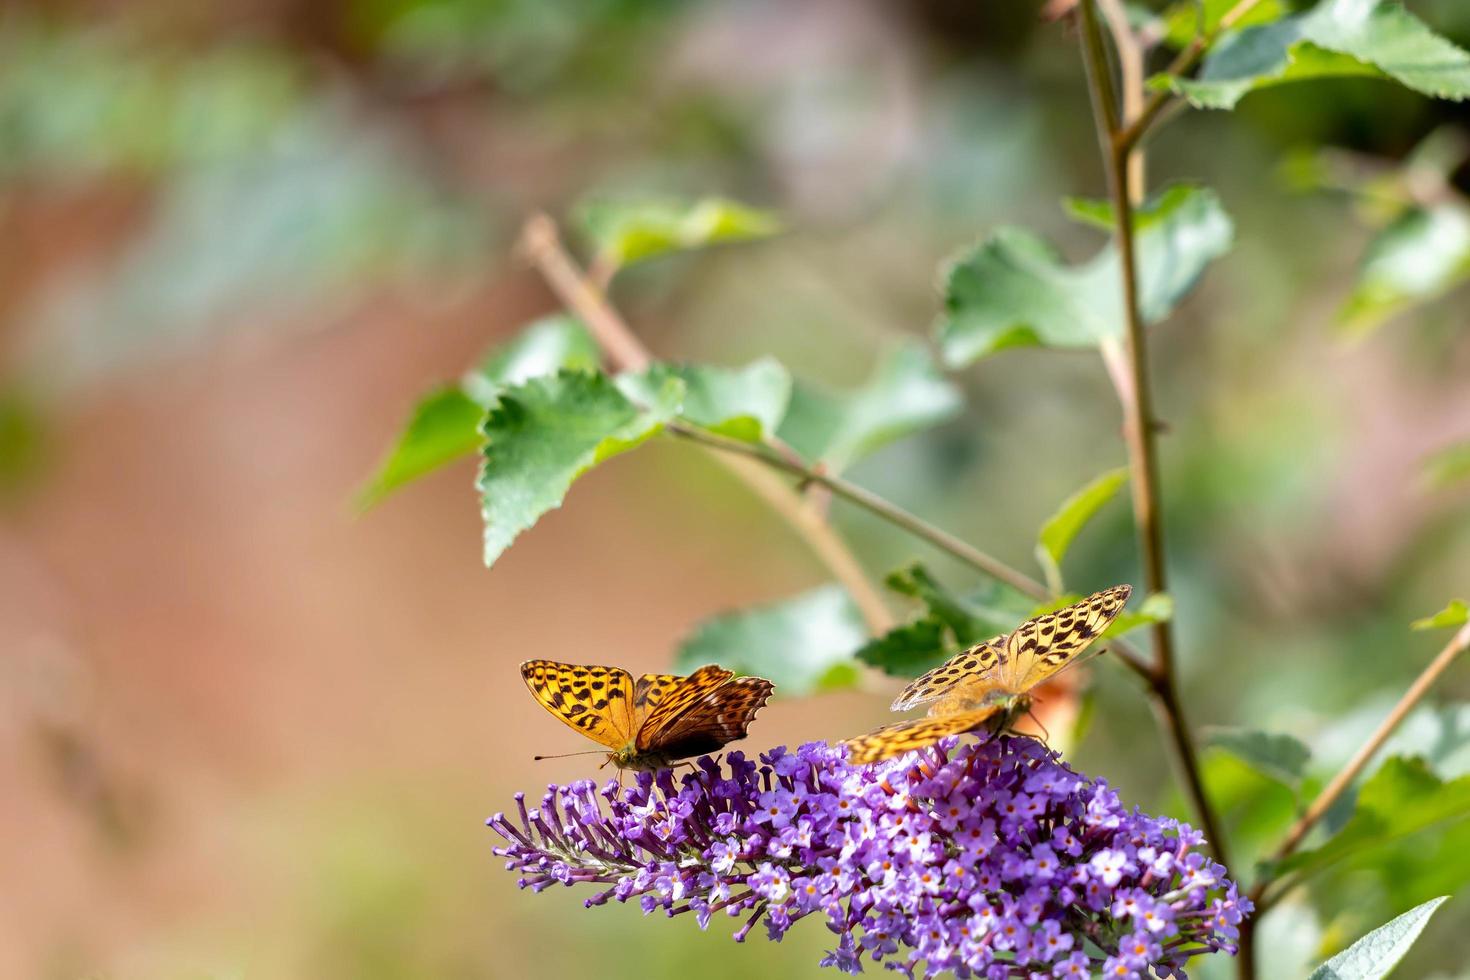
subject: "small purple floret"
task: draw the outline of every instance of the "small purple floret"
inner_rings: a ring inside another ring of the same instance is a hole
[[[811,742],[793,753],[778,747],[755,763],[732,751],[721,764],[704,757],[677,784],[671,771],[638,774],[636,785],[621,793],[588,780],[549,789],[538,809],[519,807],[518,820],[499,813],[488,822],[508,843],[495,851],[531,890],[583,883],[598,886],[586,906],[637,900],[645,912],[692,913],[702,929],[716,913],[744,919],[734,936],[742,942],[758,923],[777,941],[794,922],[816,913],[837,936],[837,946],[821,962],[848,973],[861,972],[864,958],[928,979],[949,970],[960,978],[1147,977],[1150,973],[1181,978],[1191,956],[1217,951],[1235,952],[1239,923],[1252,909],[1220,866],[1200,851],[1203,837],[1184,823],[1126,810],[1104,781],[1081,777],[1035,739],[1006,737],[956,746],[955,740],[878,765],[850,765],[842,748]]]

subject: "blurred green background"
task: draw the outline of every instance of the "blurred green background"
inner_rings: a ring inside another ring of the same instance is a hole
[[[823,580],[807,550],[724,471],[683,447],[656,445],[598,471],[487,573],[468,463],[436,475],[356,518],[350,503],[419,394],[555,303],[509,252],[521,220],[537,207],[565,217],[591,196],[721,194],[778,210],[790,231],[772,241],[653,261],[620,277],[615,299],[661,357],[735,364],[773,353],[807,379],[856,384],[896,338],[930,334],[941,261],[1000,222],[1031,226],[1080,259],[1102,242],[1059,207],[1061,197],[1103,189],[1075,39],[1034,3],[601,0],[230,0],[208,5],[136,2],[8,3],[0,13],[0,861],[0,975],[39,978],[682,976],[813,976],[828,934],[814,923],[776,946],[616,907],[585,911],[576,893],[518,894],[480,821],[521,790],[586,774],[586,759],[531,764],[530,754],[580,748],[524,694],[514,666],[528,655],[664,669],[681,639],[711,613],[789,595]],[[1339,323],[1360,264],[1414,166],[1437,166],[1443,194],[1464,193],[1470,111],[1367,79],[1291,85],[1250,96],[1236,112],[1183,114],[1151,144],[1150,180],[1193,179],[1217,189],[1236,223],[1236,246],[1154,338],[1169,538],[1186,688],[1196,723],[1287,731],[1313,746],[1312,778],[1332,773],[1439,645],[1406,624],[1462,594],[1470,571],[1470,498],[1425,476],[1426,459],[1470,435],[1470,292],[1450,280],[1355,339]],[[1123,459],[1116,402],[1097,358],[1020,349],[961,372],[965,414],[858,463],[852,478],[1027,570],[1036,529],[1066,494]],[[1336,869],[1280,910],[1262,938],[1263,976],[1287,977],[1397,912],[1470,883],[1470,824],[1458,821]],[[1094,720],[1070,759],[1146,808],[1186,817],[1143,697],[1127,674],[1101,660],[1091,672]],[[1244,868],[1291,822],[1293,794],[1211,749],[1207,771]],[[888,697],[875,689],[771,703],[748,747],[846,735],[882,721]],[[1460,669],[1408,729],[1403,749],[1430,753],[1441,777],[1470,774],[1470,676]],[[1068,564],[1075,589],[1139,581],[1128,506],[1118,501],[1081,538]],[[873,520],[836,505],[833,516],[874,574],[920,557],[957,588],[974,577]],[[1461,894],[1441,911],[1399,975],[1463,977],[1470,900]],[[1444,0],[1409,4],[1441,33],[1470,46],[1470,6]],[[1449,162],[1422,164],[1432,133]]]

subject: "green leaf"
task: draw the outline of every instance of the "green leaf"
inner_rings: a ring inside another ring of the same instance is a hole
[[[1196,79],[1162,76],[1151,81],[1157,87],[1170,88],[1200,108],[1231,108],[1247,93],[1268,86],[1310,78],[1353,76],[1387,77],[1425,95],[1458,101],[1470,97],[1470,54],[1438,35],[1398,3],[1388,0],[1326,0],[1310,11],[1263,25],[1244,28],[1214,44]]]
[[[922,564],[915,563],[888,574],[884,582],[891,590],[921,602],[923,610],[918,618],[868,642],[856,652],[857,659],[897,676],[913,677],[936,665],[960,649],[1009,631],[1027,616],[1028,607],[1023,597],[996,582],[972,596],[960,597],[939,584]]]
[[[939,344],[947,365],[961,367],[1008,347],[1037,345],[1058,348],[1094,348],[1105,338],[1122,336],[1124,325],[1118,254],[1111,243],[1083,265],[1065,265],[1049,245],[1028,231],[1004,227],[951,265],[945,276],[944,294],[945,310],[938,327]],[[1191,289],[1209,263],[1229,250],[1234,228],[1213,191],[1194,185],[1174,185],[1161,192],[1138,210],[1136,243],[1140,286],[1140,311],[1147,323],[1162,320]]]
[[[645,405],[634,404],[612,381],[600,374],[564,370],[553,376],[538,378],[502,390],[481,426],[485,441],[479,482],[484,522],[484,555],[487,566],[492,564],[521,532],[533,525],[546,512],[559,506],[574,480],[596,464],[636,446],[658,432],[675,415],[684,395],[683,382],[670,376]]]
[[[478,368],[466,374],[461,383],[464,392],[487,409],[504,387],[520,384],[535,377],[551,375],[563,369],[595,371],[600,363],[601,355],[598,345],[578,319],[564,314],[554,314],[532,322],[509,342],[493,349],[483,360]]]
[[[847,593],[837,585],[827,585],[781,602],[717,616],[702,623],[682,645],[676,657],[675,669],[684,673],[706,663],[716,663],[743,674],[753,674],[771,679],[782,696],[802,696],[818,691],[852,687],[860,677],[851,655],[866,639],[866,628],[859,612]]]
[[[1470,480],[1470,439],[1447,447],[1430,456],[1424,463],[1423,477],[1426,484],[1432,489],[1443,489]]]
[[[592,202],[582,207],[580,217],[583,231],[595,245],[600,260],[620,267],[676,251],[696,249],[718,244],[747,241],[771,236],[781,231],[781,223],[775,213],[719,198],[706,198],[695,201],[678,201],[663,199]]]
[[[1370,244],[1359,269],[1356,285],[1338,316],[1345,330],[1352,335],[1363,335],[1403,310],[1441,295],[1470,278],[1470,212],[1457,203],[1442,203],[1427,209],[1410,209],[1376,235]]]
[[[684,384],[685,393],[679,417],[687,422],[733,438],[755,443],[774,433],[786,413],[792,390],[792,379],[784,366],[771,358],[762,358],[743,368],[658,364],[637,375],[624,375],[619,378],[619,386],[632,397],[636,392],[661,389],[668,379],[677,378]]]
[[[399,438],[374,476],[358,496],[358,507],[365,509],[375,504],[395,489],[448,463],[475,452],[481,441],[478,426],[484,414],[483,408],[456,386],[435,390],[420,400]]]
[[[1362,786],[1355,811],[1338,833],[1317,848],[1300,851],[1277,864],[1275,877],[1292,872],[1310,875],[1367,849],[1385,845],[1425,829],[1465,820],[1470,814],[1470,775],[1445,782],[1433,773],[1423,759],[1394,756],[1387,759],[1378,771]]]
[[[1459,627],[1470,621],[1470,607],[1464,600],[1453,599],[1442,610],[1430,616],[1413,621],[1410,625],[1411,630],[1424,630]]]
[[[1156,593],[1146,597],[1140,605],[1132,610],[1124,610],[1102,634],[1103,638],[1116,638],[1141,627],[1172,620],[1174,615],[1174,599],[1169,593]]]
[[[1443,896],[1424,903],[1399,916],[1365,936],[1315,970],[1307,980],[1379,980],[1389,974],[1417,939],[1433,913],[1449,896]]]
[[[1310,756],[1310,749],[1299,740],[1289,735],[1236,728],[1218,728],[1206,731],[1206,744],[1231,754],[1262,774],[1294,789],[1300,788]]]
[[[820,460],[834,472],[895,440],[940,423],[958,414],[964,403],[959,389],[939,372],[927,350],[916,342],[898,345],[880,360],[868,381],[859,388],[843,392],[828,391],[804,382],[796,383],[788,410],[778,430],[780,437],[808,459]]]
[[[483,442],[479,429],[486,410],[504,388],[563,369],[595,370],[601,355],[595,342],[578,320],[564,315],[552,315],[533,322],[509,342],[493,349],[478,368],[464,375],[458,387],[440,387],[421,398],[394,446],[357,498],[359,509],[371,507],[392,491],[440,467],[475,453]]]
[[[1117,494],[1118,490],[1128,482],[1128,468],[1117,468],[1102,474],[1068,497],[1040,529],[1036,549],[1037,558],[1046,571],[1047,580],[1059,591],[1061,580],[1060,564],[1075,537],[1092,517]]]
[[[1238,0],[1179,0],[1164,11],[1165,42],[1174,48],[1183,48],[1192,42],[1198,34],[1209,34],[1217,30],[1223,16],[1238,4]],[[1243,28],[1276,20],[1289,13],[1289,6],[1280,0],[1262,0],[1248,11],[1234,27]]]

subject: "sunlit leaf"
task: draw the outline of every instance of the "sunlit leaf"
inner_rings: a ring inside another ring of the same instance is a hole
[[[941,375],[926,349],[919,344],[902,344],[881,359],[868,381],[858,388],[837,393],[805,382],[796,383],[788,411],[779,428],[780,437],[808,459],[820,460],[831,470],[838,470],[891,442],[954,417],[964,405],[959,388]]]
[[[1206,744],[1231,754],[1257,771],[1294,789],[1300,787],[1310,756],[1310,749],[1299,740],[1289,735],[1236,728],[1218,728],[1206,731]]]
[[[440,467],[475,453],[482,443],[479,427],[485,412],[504,388],[563,369],[594,370],[600,357],[596,343],[577,320],[560,314],[533,322],[510,341],[493,349],[478,368],[464,375],[458,387],[447,386],[435,389],[420,400],[398,439],[371,480],[358,496],[359,507],[370,507],[392,491]]]
[[[672,252],[768,237],[781,231],[781,223],[775,213],[719,198],[707,198],[696,201],[644,200],[592,202],[581,209],[581,223],[584,231],[595,246],[601,261],[623,266]]]
[[[1425,460],[1423,475],[1425,482],[1430,488],[1441,489],[1462,483],[1470,479],[1470,440],[1446,447]]]
[[[1128,469],[1118,468],[1102,474],[1068,497],[1041,527],[1036,547],[1037,558],[1046,570],[1048,582],[1061,583],[1060,564],[1075,537],[1100,509],[1109,502],[1128,481]]]
[[[679,649],[674,668],[684,673],[706,663],[716,663],[738,672],[766,677],[775,683],[778,697],[798,697],[818,691],[845,688],[854,685],[860,675],[851,655],[866,640],[866,629],[860,613],[844,589],[830,584],[784,601],[717,616],[702,623]]]
[[[1396,2],[1389,0],[1327,0],[1308,12],[1235,32],[1214,45],[1195,79],[1161,76],[1153,84],[1171,88],[1200,108],[1231,108],[1248,92],[1271,85],[1311,78],[1365,75],[1391,78],[1425,95],[1458,101],[1470,97],[1470,54],[1439,35]]]
[[[1292,872],[1309,875],[1371,848],[1387,844],[1428,828],[1446,825],[1470,818],[1470,775],[1444,782],[1419,758],[1392,757],[1360,788],[1356,808],[1341,830],[1318,847],[1300,851],[1278,863],[1277,876]]]
[[[559,506],[575,479],[598,463],[632,448],[658,432],[677,412],[683,397],[683,382],[670,377],[646,404],[635,404],[609,379],[598,373],[564,371],[553,376],[536,378],[501,391],[482,426],[485,443],[478,485],[482,499],[485,563],[491,566],[517,536],[548,511]]]
[[[1009,347],[1035,345],[1060,348],[1093,348],[1103,339],[1121,336],[1124,326],[1118,255],[1112,243],[1081,265],[1064,264],[1049,244],[1022,228],[1003,228],[952,264],[944,279],[945,310],[938,327],[939,342],[946,362],[956,368]],[[1234,227],[1212,191],[1193,185],[1172,185],[1140,208],[1136,241],[1140,288],[1140,312],[1147,323],[1163,319],[1194,285],[1210,261],[1225,253],[1231,245]]]
[[[1198,35],[1207,35],[1217,30],[1223,16],[1238,5],[1239,0],[1180,0],[1164,10],[1165,42],[1178,49],[1190,44]],[[1291,10],[1282,0],[1260,0],[1233,26],[1240,28],[1271,22],[1280,18]]]
[[[1470,278],[1470,211],[1458,204],[1446,202],[1424,209],[1409,210],[1375,236],[1362,262],[1355,286],[1339,315],[1345,329],[1354,334],[1364,334],[1399,312],[1441,295]]]
[[[1463,626],[1470,618],[1470,607],[1464,600],[1453,599],[1443,609],[1433,615],[1416,620],[1409,625],[1412,630],[1425,630]]]
[[[1449,896],[1443,896],[1424,903],[1399,916],[1360,939],[1325,963],[1311,974],[1308,980],[1379,980],[1389,974],[1417,939],[1433,913]]]
[[[1116,638],[1142,627],[1172,620],[1174,615],[1174,599],[1169,593],[1155,593],[1148,596],[1135,608],[1121,612],[1113,622],[1101,635],[1105,638]]]
[[[697,365],[654,365],[641,374],[620,377],[619,384],[627,394],[647,389],[660,390],[670,377],[683,381],[685,392],[679,415],[682,420],[730,437],[753,442],[774,434],[785,414],[792,394],[792,379],[784,366],[771,358],[762,358],[743,368],[731,368]]]

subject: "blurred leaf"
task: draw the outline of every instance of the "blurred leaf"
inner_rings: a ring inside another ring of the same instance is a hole
[[[1383,0],[1326,0],[1306,13],[1234,32],[1214,45],[1195,79],[1161,76],[1151,81],[1157,87],[1171,88],[1199,108],[1231,108],[1248,92],[1271,85],[1310,78],[1363,75],[1391,78],[1425,95],[1458,101],[1470,97],[1470,55],[1439,35],[1397,3]]]
[[[1289,735],[1236,728],[1217,728],[1207,731],[1206,744],[1229,753],[1259,772],[1296,790],[1300,787],[1310,756],[1310,749],[1299,740]]]
[[[1382,766],[1361,788],[1356,809],[1341,830],[1319,847],[1298,852],[1277,864],[1276,877],[1291,872],[1310,875],[1362,851],[1387,844],[1430,827],[1461,821],[1470,818],[1470,775],[1445,782],[1434,774],[1422,759],[1395,757],[1386,760]]]
[[[647,390],[660,391],[671,377],[683,381],[685,392],[679,415],[684,421],[736,439],[755,442],[774,434],[786,412],[792,391],[792,379],[784,366],[770,358],[762,358],[743,368],[727,368],[711,366],[657,364],[638,375],[622,375],[618,382],[626,393]]]
[[[1016,228],[1002,228],[950,266],[944,280],[945,311],[938,327],[940,346],[946,363],[956,368],[1008,347],[1035,345],[1062,348],[1093,348],[1104,338],[1121,336],[1124,327],[1118,256],[1112,243],[1083,265],[1064,265],[1050,246],[1031,232]],[[1166,188],[1139,209],[1137,245],[1140,285],[1140,310],[1146,322],[1162,320],[1189,291],[1210,261],[1229,250],[1234,228],[1214,192],[1198,186],[1181,184]]]
[[[657,200],[592,202],[581,208],[580,221],[584,232],[595,245],[600,260],[619,267],[676,251],[696,249],[724,243],[747,241],[772,236],[782,229],[775,213],[719,198],[706,198],[691,202]]]
[[[1418,756],[1423,758],[1441,779],[1451,779],[1470,774],[1470,704],[1461,703],[1441,706],[1422,705],[1407,717],[1384,745],[1381,754],[1386,757],[1391,755]]]
[[[1345,329],[1354,335],[1364,335],[1393,315],[1417,303],[1431,300],[1470,278],[1470,213],[1459,203],[1441,203],[1427,209],[1410,209],[1374,237],[1363,259],[1354,288],[1339,315]]]
[[[420,400],[402,433],[375,475],[358,496],[358,506],[365,509],[375,504],[395,489],[448,463],[475,452],[482,440],[478,428],[485,410],[458,387],[447,387],[435,390]]]
[[[951,418],[961,410],[963,402],[959,389],[940,374],[926,348],[913,342],[897,346],[879,361],[870,379],[860,388],[842,392],[827,391],[799,380],[792,393],[790,406],[779,428],[779,436],[808,459],[821,461],[835,472],[888,443]]]
[[[532,322],[510,341],[496,347],[486,355],[478,368],[466,374],[461,383],[463,390],[478,403],[488,408],[504,387],[517,385],[536,377],[554,374],[563,369],[595,371],[602,359],[596,342],[578,319],[564,314],[553,314]]]
[[[1423,630],[1458,627],[1465,624],[1470,617],[1470,608],[1464,600],[1454,599],[1449,602],[1446,607],[1433,615],[1416,620],[1409,625],[1412,630]]]
[[[463,376],[459,387],[440,387],[421,398],[393,448],[366,487],[359,493],[358,506],[364,509],[375,504],[392,491],[444,465],[475,452],[483,442],[479,429],[485,413],[503,389],[562,369],[595,370],[600,357],[597,346],[580,322],[568,316],[554,315],[535,321],[509,342],[494,348],[479,367]]]
[[[0,494],[20,488],[37,473],[43,462],[47,445],[47,429],[39,407],[30,397],[18,391],[0,389]]]
[[[1074,196],[1063,197],[1062,206],[1068,217],[1077,222],[1109,234],[1114,231],[1112,202],[1102,198],[1086,198]]]
[[[1172,595],[1165,593],[1156,593],[1146,597],[1140,605],[1133,610],[1124,610],[1102,634],[1103,638],[1116,638],[1141,627],[1171,620],[1174,615],[1174,601]]]
[[[485,563],[491,566],[517,536],[550,510],[559,507],[570,486],[581,474],[602,461],[631,449],[657,433],[677,412],[683,396],[683,382],[669,377],[646,405],[636,405],[605,375],[564,370],[553,376],[537,378],[502,390],[481,427],[486,441],[478,484],[482,497]]]
[[[716,616],[702,623],[682,645],[675,659],[675,669],[685,673],[706,663],[716,663],[743,674],[753,674],[771,679],[782,697],[798,697],[818,691],[848,688],[856,683],[860,675],[851,657],[867,636],[862,616],[843,588],[829,584],[781,602]]]
[[[1183,48],[1192,42],[1197,35],[1207,35],[1217,30],[1223,15],[1237,5],[1238,0],[1180,0],[1164,10],[1165,43],[1175,48]],[[1276,20],[1290,12],[1289,6],[1281,0],[1263,0],[1249,10],[1233,27],[1239,29]]]
[[[1360,939],[1347,949],[1332,958],[1312,973],[1307,980],[1379,980],[1389,974],[1417,939],[1433,913],[1449,896],[1443,896],[1424,903],[1396,918]]]
[[[960,649],[1007,632],[1027,616],[1025,600],[1012,590],[995,583],[973,596],[961,597],[939,584],[922,564],[914,563],[889,574],[884,582],[891,590],[922,602],[923,611],[918,618],[866,643],[856,654],[857,658],[894,676],[913,677],[936,665]]]
[[[1431,456],[1425,461],[1423,474],[1426,484],[1433,489],[1443,489],[1470,480],[1470,440],[1446,447]]]
[[[1092,517],[1117,494],[1118,490],[1128,482],[1128,469],[1124,467],[1105,472],[1065,499],[1057,510],[1041,527],[1036,547],[1037,558],[1045,570],[1048,582],[1059,592],[1062,580],[1060,564],[1075,537]]]

